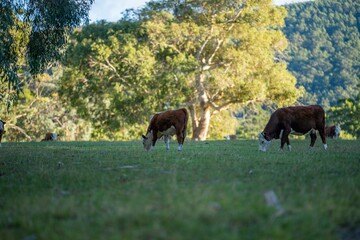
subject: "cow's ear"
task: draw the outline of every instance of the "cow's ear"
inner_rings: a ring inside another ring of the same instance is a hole
[[[143,135],[142,136],[143,139],[147,139],[147,137]]]

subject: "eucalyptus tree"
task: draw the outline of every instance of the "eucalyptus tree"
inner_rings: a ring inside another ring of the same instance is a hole
[[[23,69],[26,64],[29,68],[29,72],[33,75],[39,74],[48,68],[50,64],[61,58],[64,47],[67,41],[67,35],[73,28],[80,25],[88,20],[88,13],[93,0],[60,0],[56,1],[30,0],[0,0],[0,60],[0,87],[2,91],[0,96],[1,100],[10,99],[14,96],[14,93],[18,93],[23,85],[21,82]]]
[[[295,87],[296,79],[288,72],[286,63],[281,60],[283,51],[287,46],[287,40],[281,31],[286,13],[284,8],[273,5],[271,0],[245,0],[241,1],[229,0],[212,0],[208,1],[196,0],[164,0],[149,2],[141,14],[142,26],[146,32],[149,43],[156,58],[156,72],[157,76],[168,80],[169,93],[163,101],[170,102],[174,99],[182,100],[190,111],[191,115],[193,134],[192,139],[206,140],[211,117],[215,114],[235,106],[244,105],[250,102],[257,102],[268,101],[280,104],[289,104],[295,101],[301,92]]]

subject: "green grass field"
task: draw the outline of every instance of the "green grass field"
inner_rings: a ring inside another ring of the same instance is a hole
[[[313,151],[308,151],[309,139],[303,140],[292,140],[293,152],[279,151],[280,141],[273,142],[268,153],[258,152],[257,141],[218,141],[196,142],[186,141],[182,153],[176,150],[177,144],[172,140],[171,151],[166,151],[163,142],[159,142],[153,152],[144,152],[141,142],[47,142],[15,143],[5,142],[0,150],[0,239],[40,239],[225,239],[360,239],[360,141],[328,140],[329,150],[323,151],[319,138]],[[268,206],[263,193],[273,190],[285,212],[280,215],[274,206]]]

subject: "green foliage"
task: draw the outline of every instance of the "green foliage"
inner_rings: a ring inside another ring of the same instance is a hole
[[[94,0],[63,0],[61,1],[29,1],[26,7],[26,20],[30,20],[31,28],[31,32],[29,38],[29,43],[27,47],[28,53],[28,58],[30,69],[32,73],[38,73],[47,68],[49,63],[55,60],[59,60],[61,56],[61,51],[66,43],[66,38],[69,32],[70,31],[84,22],[87,22],[87,15]]]
[[[289,65],[289,69],[296,77],[299,85],[304,86],[307,92],[301,100],[304,104],[320,104],[326,109],[337,104],[337,100],[348,98],[355,98],[359,82],[360,70],[360,46],[359,42],[360,36],[358,22],[360,3],[356,0],[319,0],[303,3],[287,5],[288,15],[286,19],[286,26],[283,30],[290,43],[290,46],[287,52]]]
[[[208,138],[211,139],[223,140],[225,136],[232,135],[236,135],[236,129],[239,125],[239,121],[234,115],[231,111],[222,111],[222,112],[212,117],[212,120],[210,124],[209,129]]]
[[[75,111],[66,107],[60,100],[57,92],[58,88],[57,77],[59,70],[54,68],[47,74],[38,75],[36,79],[30,78],[24,87],[24,89],[18,96],[10,112],[4,105],[0,105],[0,114],[2,120],[6,121],[6,133],[4,136],[4,141],[39,141],[44,137],[46,132],[56,132],[59,136],[59,140],[89,140],[91,136],[92,128],[90,124],[78,116]]]
[[[241,138],[248,139],[257,139],[257,135],[264,130],[264,128],[269,120],[272,107],[259,104],[251,104],[237,111],[235,115],[238,117],[240,123],[237,129],[237,132]]]
[[[0,60],[0,89],[1,91],[0,100],[5,101],[8,106],[20,91],[23,85],[21,75],[25,60],[28,65],[30,73],[35,75],[45,71],[53,62],[61,58],[63,48],[66,43],[68,33],[75,27],[87,21],[87,15],[93,0],[67,0],[55,1],[31,0],[20,1],[2,0],[0,3]],[[7,89],[3,88],[7,84]]]
[[[257,239],[261,240],[272,239],[347,239],[351,236],[357,236],[360,216],[360,188],[359,141],[341,141],[329,141],[329,151],[322,150],[321,144],[317,143],[313,152],[308,152],[308,141],[292,141],[293,152],[279,152],[275,144],[266,155],[258,151],[256,141],[229,141],[185,142],[183,153],[176,150],[176,144],[171,144],[171,151],[166,151],[164,145],[157,145],[153,152],[143,151],[141,142],[79,142],[3,143],[0,156],[1,193],[0,236],[4,239],[120,239]],[[264,193],[271,190],[277,195],[279,203],[286,211],[278,216],[275,208],[266,204]]]
[[[22,85],[20,79],[24,71],[19,67],[25,64],[26,46],[29,40],[27,33],[29,27],[27,23],[21,21],[16,14],[16,10],[10,1],[1,1],[0,4],[0,55],[0,104],[9,109],[20,91]]]
[[[278,28],[282,26],[285,13],[285,9],[273,6],[270,1],[249,1],[245,3],[228,0],[214,2],[194,1],[155,1],[159,4],[149,4],[145,11],[148,16],[144,26],[147,31],[151,45],[159,52],[161,59],[166,55],[166,61],[160,61],[161,68],[185,81],[186,91],[192,94],[186,95],[186,101],[196,106],[200,105],[200,92],[204,92],[208,97],[206,104],[212,107],[214,112],[233,103],[241,103],[257,99],[267,99],[281,103],[290,103],[298,96],[294,77],[287,72],[285,63],[278,63],[273,60],[274,55],[284,50],[287,44],[283,35]],[[178,68],[174,68],[173,60]],[[199,77],[203,82],[195,80]],[[183,64],[178,64],[180,58]]]
[[[352,135],[358,137],[356,138],[360,138],[360,90],[356,98],[352,99],[352,98],[340,100],[337,106],[332,106],[328,112],[328,115],[331,120],[332,121],[341,125],[342,130],[344,130]]]
[[[69,102],[77,111],[81,117],[92,122],[94,129],[93,135],[96,139],[103,138],[113,139],[118,135],[117,131],[122,128],[126,128],[133,124],[143,124],[146,118],[158,108],[164,108],[164,104],[159,79],[155,78],[153,72],[155,61],[153,54],[142,40],[143,36],[136,22],[122,21],[115,23],[102,22],[89,25],[74,33],[69,43],[64,63],[65,67],[64,74],[61,79],[59,92],[64,101]],[[139,137],[140,132],[136,132]]]

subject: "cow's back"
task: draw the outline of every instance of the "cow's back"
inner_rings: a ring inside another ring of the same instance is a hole
[[[321,128],[325,129],[325,113],[322,107],[315,105],[308,106],[297,106],[278,109],[280,113],[280,121],[284,122],[288,122],[292,128],[299,130],[300,132],[310,130],[311,128],[316,129]]]
[[[275,133],[276,139],[280,133],[280,130],[285,128],[285,126],[289,126],[300,133],[304,133],[309,131],[312,129],[316,129],[320,128],[325,129],[325,113],[322,107],[315,105],[308,106],[295,106],[280,108],[275,111],[271,116],[264,130],[267,133],[271,132]]]
[[[184,108],[180,108],[182,109],[175,110],[171,110],[164,112],[155,114],[152,118],[149,125],[148,130],[148,132],[152,130],[163,131],[167,130],[168,129],[172,127],[170,126],[185,128],[186,131],[186,129],[188,118],[188,114],[186,109]]]

